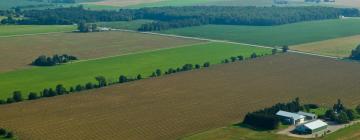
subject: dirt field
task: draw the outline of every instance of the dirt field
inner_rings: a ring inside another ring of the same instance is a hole
[[[265,57],[250,61],[214,66],[208,69],[182,73],[153,79],[144,80],[123,85],[117,85],[88,92],[32,101],[28,101],[16,104],[0,106],[0,126],[14,131],[22,139],[30,140],[53,139],[108,139],[145,140],[170,140],[211,129],[230,125],[241,120],[248,111],[252,111],[280,102],[287,101],[295,97],[299,97],[307,102],[330,105],[340,98],[348,105],[353,106],[360,104],[360,81],[359,77],[360,63],[339,61],[317,57],[294,54],[286,54],[282,55]]]
[[[342,38],[332,39],[323,41],[308,43],[292,46],[291,47],[292,49],[301,51],[314,53],[339,57],[349,57],[349,56],[354,48],[360,44],[360,36],[358,35],[356,36],[346,37]]]
[[[98,33],[63,33],[47,35],[41,35],[5,38],[0,38],[0,72],[4,72],[28,67],[33,60],[40,55],[46,55],[61,54],[65,53],[79,57],[81,60],[130,53],[142,51],[148,51],[150,50],[191,44],[200,42],[193,40],[158,36],[124,32],[100,32]]]
[[[118,6],[123,7],[127,6],[140,4],[151,3],[156,2],[163,1],[165,0],[106,0],[98,2],[83,3],[86,4],[90,4],[101,5]]]

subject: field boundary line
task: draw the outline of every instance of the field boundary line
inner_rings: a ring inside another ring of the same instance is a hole
[[[190,39],[206,41],[213,42],[225,43],[241,45],[245,45],[253,47],[269,49],[274,49],[281,50],[281,49],[273,47],[261,45],[250,44],[246,43],[242,43],[225,40],[220,40],[204,38],[194,37],[185,36],[169,34],[165,34],[152,32],[142,32],[130,30],[120,29],[110,29],[113,31],[118,31],[129,32],[146,34],[162,36],[169,37],[181,38],[186,39]],[[288,52],[300,54],[321,57],[333,59],[343,59],[340,57],[324,55],[313,53],[306,52],[294,50],[288,50]]]
[[[10,35],[0,36],[0,38],[4,38],[17,37],[29,36],[44,35],[54,34],[63,33],[70,33],[74,31],[61,31],[59,32],[48,32],[44,33],[46,32],[42,33],[36,33],[28,34],[14,35]]]
[[[190,44],[176,46],[174,47],[162,48],[150,50],[135,52],[127,53],[118,55],[114,55],[110,56],[102,57],[95,58],[82,60],[76,61],[69,63],[64,63],[67,64],[79,63],[82,62],[91,61],[103,59],[112,58],[116,57],[132,55],[148,53],[153,52],[167,50],[179,48],[190,47],[194,45],[201,45],[206,44],[210,44],[213,42],[209,42],[209,41],[207,42],[202,42]]]

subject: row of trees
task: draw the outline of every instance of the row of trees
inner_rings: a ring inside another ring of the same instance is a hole
[[[253,112],[247,114],[245,117],[243,121],[243,123],[251,126],[256,128],[272,130],[275,129],[277,129],[280,123],[280,118],[278,118],[275,114],[280,110],[291,112],[299,112],[297,111],[303,110],[303,106],[301,106],[299,97],[297,98],[292,101],[287,103],[279,103],[269,108],[267,108]]]
[[[60,64],[65,63],[76,60],[78,60],[78,58],[77,57],[65,54],[61,55],[53,55],[52,57],[48,57],[44,55],[40,56],[32,62],[32,65],[39,66],[52,66]]]
[[[139,74],[134,78],[128,77],[124,75],[120,75],[117,82],[108,82],[108,81],[104,76],[100,76],[94,77],[98,84],[96,84],[89,82],[84,85],[79,84],[75,86],[71,86],[68,90],[61,84],[56,85],[55,89],[51,88],[47,88],[43,89],[40,93],[30,92],[28,95],[27,99],[30,100],[35,100],[41,98],[48,97],[52,97],[62,95],[79,92],[81,91],[105,87],[113,84],[120,83],[120,84],[129,82],[143,79],[143,75]],[[8,100],[0,100],[0,104],[7,104],[19,102],[23,101],[25,99],[20,91],[14,91],[12,97],[8,98],[6,99]],[[166,75],[183,71],[187,71],[195,69],[194,68],[192,64],[185,64],[183,67],[175,69],[169,69],[169,71],[165,72]],[[156,77],[161,76],[163,75],[162,70],[158,69],[149,77]],[[205,67],[210,67],[210,63],[209,62],[205,62],[202,67],[207,68]],[[198,65],[195,65],[195,68],[199,69],[202,66]]]
[[[0,128],[0,137],[4,137],[6,139],[10,139],[14,138],[14,136],[13,132],[9,131],[9,133],[6,129]]]
[[[355,118],[356,120],[356,113],[351,109],[347,109],[342,103],[340,99],[339,98],[336,104],[335,103],[332,109],[326,111],[325,116],[326,118],[341,124],[349,123],[349,122],[354,120]]]
[[[77,86],[72,86],[68,89],[67,89],[61,84],[56,85],[55,89],[51,88],[46,88],[42,90],[39,94],[34,92],[30,92],[28,95],[27,99],[30,100],[35,100],[41,98],[48,97],[52,97],[60,95],[68,94],[96,88],[101,88],[110,85],[118,83],[124,83],[143,79],[143,75],[139,74],[134,78],[125,76],[126,75],[120,75],[117,82],[108,82],[108,81],[104,76],[100,76],[94,77],[98,84],[96,84],[89,82],[84,85],[80,84],[76,85]],[[170,68],[166,71],[163,73],[161,69],[157,69],[148,77],[159,77],[159,76],[172,74],[180,72],[188,71],[196,69],[205,68],[207,68],[211,66],[210,62],[206,62],[201,65],[199,64],[192,65],[194,64],[186,64],[181,67],[175,68]],[[24,99],[21,92],[19,91],[13,91],[13,96],[9,98],[5,101],[6,100],[0,100],[0,104],[3,104],[19,102],[23,101]],[[231,57],[232,62],[235,62],[237,60],[243,60],[247,59],[245,57],[240,55],[241,56],[235,57]],[[255,52],[250,58],[254,58],[258,57]]]
[[[358,9],[335,8],[327,7],[246,7],[224,6],[196,6],[174,7],[159,7],[135,9],[122,9],[115,11],[93,11],[84,9],[82,6],[78,7],[60,8],[55,9],[31,10],[22,11],[17,13],[27,17],[13,21],[4,19],[4,23],[11,24],[70,24],[79,23],[82,21],[89,23],[103,21],[128,21],[138,19],[147,19],[156,20],[157,22],[148,23],[139,28],[140,31],[146,31],[163,30],[171,28],[179,28],[191,26],[196,26],[208,24],[239,25],[255,25],[262,26],[286,24],[304,21],[339,18],[339,16],[359,16],[360,14]]]

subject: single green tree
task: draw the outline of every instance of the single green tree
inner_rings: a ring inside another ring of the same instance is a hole
[[[98,81],[98,86],[101,87],[107,86],[107,82],[105,77],[103,76],[99,76],[95,77],[96,81]]]
[[[141,80],[142,79],[142,75],[140,74],[137,75],[137,80]]]
[[[33,92],[31,92],[30,94],[29,92],[28,99],[29,100],[34,100],[39,98],[37,94]]]
[[[282,52],[284,53],[288,52],[289,48],[287,45],[284,45],[282,48]]]
[[[158,69],[155,71],[156,75],[157,76],[161,76],[162,75],[162,71],[159,69]]]
[[[203,64],[203,67],[207,68],[205,67],[210,67],[210,62],[206,62]]]
[[[360,45],[359,45],[353,50],[352,51],[350,57],[350,59],[356,60],[360,60]]]
[[[13,94],[13,98],[15,102],[19,102],[23,100],[22,93],[19,91],[14,91]]]
[[[257,54],[256,53],[252,53],[250,57],[250,58],[255,59],[253,58],[257,58]]]
[[[67,91],[65,87],[63,85],[59,84],[58,86],[57,84],[55,91],[56,89],[56,93],[59,95],[62,95],[66,93],[67,93]]]
[[[122,75],[119,77],[119,83],[124,83],[128,81],[128,78],[126,76]]]

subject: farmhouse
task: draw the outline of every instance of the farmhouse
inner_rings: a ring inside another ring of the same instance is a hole
[[[313,120],[317,119],[317,115],[315,114],[305,112],[299,111],[297,114],[305,116],[305,119],[308,120]]]
[[[311,134],[327,129],[328,126],[329,125],[321,120],[316,120],[314,121],[300,125],[296,127],[295,131],[299,132],[297,133],[307,134]]]
[[[276,115],[279,116],[285,120],[283,121],[289,122],[291,124],[295,125],[299,124],[304,123],[305,119],[305,116],[294,113],[283,111],[281,110],[277,112]]]

